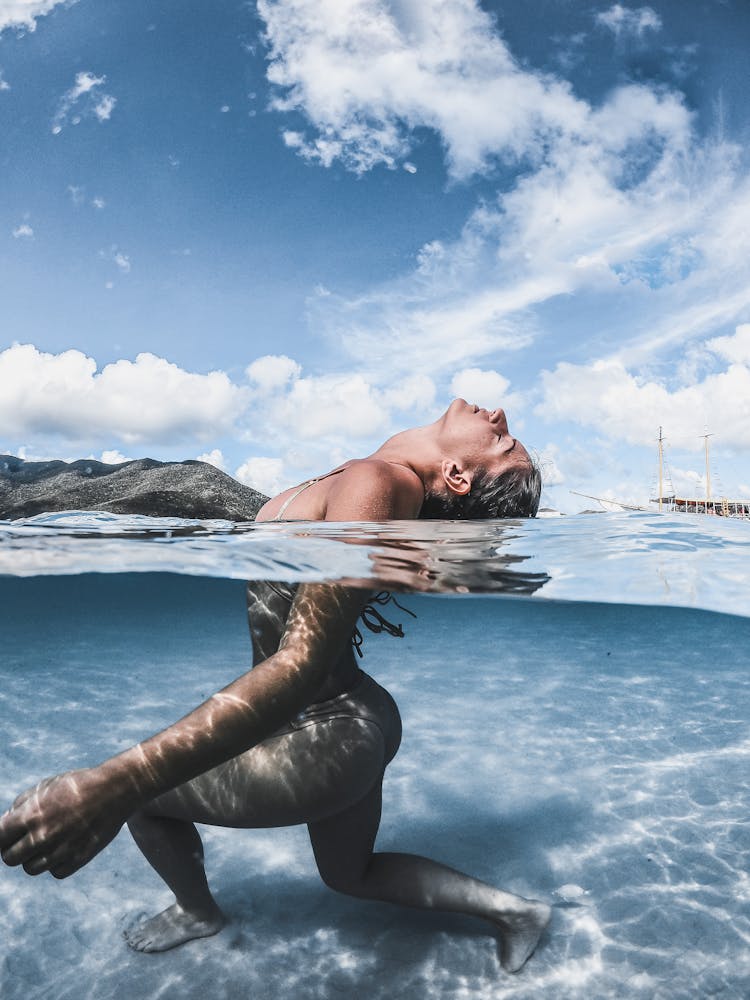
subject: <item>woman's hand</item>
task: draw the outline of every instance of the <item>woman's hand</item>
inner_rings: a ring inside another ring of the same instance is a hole
[[[67,772],[44,780],[18,797],[11,808],[0,819],[0,852],[5,863],[12,866],[21,865],[28,874],[36,875],[48,870],[55,878],[66,878],[87,863],[115,837],[131,811],[125,803],[119,801],[109,776],[102,773],[100,767]]]

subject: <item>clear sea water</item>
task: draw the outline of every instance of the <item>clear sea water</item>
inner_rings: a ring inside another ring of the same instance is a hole
[[[260,832],[203,828],[210,881],[232,923],[220,934],[161,955],[134,954],[122,942],[122,928],[171,901],[125,832],[86,868],[64,882],[7,868],[0,871],[0,994],[3,1000],[109,998],[253,998],[257,1000],[544,998],[673,1000],[750,995],[750,523],[687,515],[607,514],[495,524],[352,526],[313,524],[244,526],[72,513],[0,524],[0,794],[3,804],[47,774],[100,761],[176,719],[251,665],[243,589],[244,579],[332,580],[418,591],[400,598],[418,617],[395,614],[407,637],[366,636],[364,667],[395,694],[404,719],[405,741],[387,773],[379,848],[426,853],[505,888],[555,903],[553,920],[536,954],[517,977],[502,972],[492,934],[479,921],[362,902],[333,894],[318,880],[304,827]]]

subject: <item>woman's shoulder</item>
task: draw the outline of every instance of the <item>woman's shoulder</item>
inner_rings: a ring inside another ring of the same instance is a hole
[[[349,464],[332,480],[327,506],[326,519],[380,520],[417,517],[424,498],[424,488],[421,480],[414,470],[406,466],[376,458],[367,458]]]

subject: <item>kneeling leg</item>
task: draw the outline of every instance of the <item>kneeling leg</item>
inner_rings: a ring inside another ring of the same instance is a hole
[[[382,774],[384,755],[382,735],[374,725],[357,719],[333,719],[270,739],[243,754],[154,800],[131,818],[128,825],[143,855],[175,894],[176,904],[126,932],[126,939],[133,948],[143,951],[163,951],[194,938],[216,933],[225,921],[209,890],[204,868],[202,846],[194,822],[245,828],[283,826],[307,823],[343,810],[362,796]]]
[[[552,912],[546,903],[526,899],[493,887],[439,863],[420,856],[400,853],[372,853],[381,813],[381,783],[376,787],[358,803],[340,814],[309,825],[310,836],[318,868],[325,883],[335,890],[354,896],[424,909],[434,909],[476,916],[491,922],[501,933],[501,961],[506,971],[517,972],[532,954]]]

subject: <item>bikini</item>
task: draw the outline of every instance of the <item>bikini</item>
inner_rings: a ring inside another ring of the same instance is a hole
[[[284,514],[292,502],[305,490],[310,486],[327,478],[345,470],[346,467],[341,467],[323,475],[309,479],[301,484],[282,504],[276,515],[269,520],[278,521],[282,520]]]

